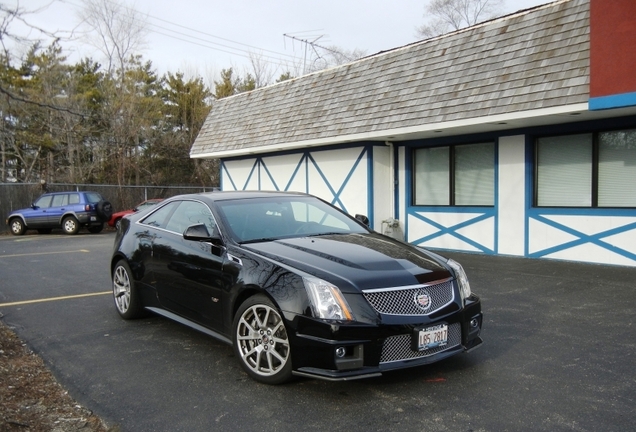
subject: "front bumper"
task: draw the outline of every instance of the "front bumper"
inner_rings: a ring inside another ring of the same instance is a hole
[[[412,318],[406,320],[406,324],[352,325],[331,325],[304,317],[297,317],[292,344],[292,361],[295,375],[334,381],[350,380],[380,376],[383,372],[425,365],[436,362],[457,354],[474,350],[482,344],[481,333],[483,318],[479,298],[472,296],[464,308],[429,322],[414,323]],[[412,345],[414,333],[423,327],[431,327],[442,323],[448,325],[448,341],[446,345],[421,351],[415,350]]]

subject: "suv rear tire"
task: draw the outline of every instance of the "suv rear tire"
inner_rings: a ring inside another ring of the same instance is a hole
[[[71,235],[77,234],[78,230],[79,232],[80,227],[79,223],[75,217],[72,216],[68,216],[63,219],[62,224],[62,228],[65,233]]]
[[[100,225],[96,225],[90,226],[87,228],[90,233],[95,234],[100,233],[103,229],[104,225],[102,222]]]

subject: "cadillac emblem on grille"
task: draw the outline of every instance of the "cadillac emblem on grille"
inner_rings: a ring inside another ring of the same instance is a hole
[[[432,304],[430,295],[426,291],[422,291],[415,295],[415,302],[418,307],[425,311],[429,309],[431,305]]]

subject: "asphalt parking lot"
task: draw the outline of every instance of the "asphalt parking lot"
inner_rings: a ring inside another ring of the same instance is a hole
[[[230,347],[188,328],[159,317],[127,322],[120,319],[112,303],[108,265],[114,237],[113,232],[91,235],[82,231],[78,236],[50,235],[0,236],[0,311],[2,318],[42,358],[75,399],[123,431],[191,431],[216,430],[277,431],[305,430],[336,431],[632,431],[636,420],[636,268],[630,268],[454,253],[446,254],[464,264],[474,292],[481,296],[485,319],[482,349],[429,366],[394,372],[375,379],[336,383],[303,379],[275,388],[251,381],[236,362]]]

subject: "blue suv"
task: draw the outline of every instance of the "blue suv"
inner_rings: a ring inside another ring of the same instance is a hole
[[[109,220],[113,212],[112,205],[102,197],[98,192],[74,191],[72,192],[63,192],[47,193],[39,197],[30,208],[21,209],[10,213],[6,220],[13,235],[22,235],[27,229],[35,229],[42,234],[50,233],[53,228],[61,228],[66,234],[75,234],[85,225],[90,233],[98,233],[102,231],[105,221]]]

